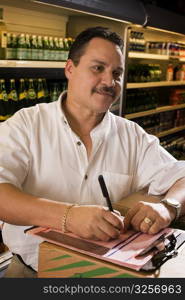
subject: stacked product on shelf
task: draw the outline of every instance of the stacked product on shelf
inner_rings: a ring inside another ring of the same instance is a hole
[[[38,60],[43,61],[41,60],[48,61],[66,61],[68,54],[70,48],[74,40],[70,37],[66,38],[49,36],[33,35],[22,33],[18,34],[7,32],[5,43],[6,42],[5,53],[3,58],[9,60]]]
[[[0,122],[5,120],[12,115],[21,108],[28,107],[35,105],[39,103],[46,103],[56,101],[61,93],[66,87],[66,81],[60,81],[52,80],[48,81],[44,78],[35,78],[37,79],[29,78],[21,78],[17,80],[13,78],[9,80],[0,79]]]

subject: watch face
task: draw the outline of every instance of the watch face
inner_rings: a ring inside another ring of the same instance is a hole
[[[180,204],[177,200],[173,199],[166,199],[166,201],[165,202],[170,205],[176,207],[180,207]]]

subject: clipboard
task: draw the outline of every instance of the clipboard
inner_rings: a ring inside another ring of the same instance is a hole
[[[30,234],[43,239],[43,240],[87,255],[125,267],[138,271],[142,270],[147,271],[151,271],[157,269],[167,260],[174,257],[178,254],[178,248],[185,242],[185,233],[181,230],[169,228],[165,228],[155,235],[151,235],[131,230],[129,230],[125,233],[120,235],[119,239],[111,240],[107,242],[88,240],[71,233],[62,233],[61,231],[50,228],[46,228],[34,226],[25,230],[25,234]],[[161,243],[164,243],[162,251],[156,247]]]

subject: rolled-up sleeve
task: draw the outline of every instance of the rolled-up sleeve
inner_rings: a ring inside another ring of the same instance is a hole
[[[11,118],[0,125],[0,183],[10,183],[21,189],[23,183],[27,175],[29,168],[30,161],[29,148],[29,134],[27,126],[25,121],[20,112],[18,112]]]

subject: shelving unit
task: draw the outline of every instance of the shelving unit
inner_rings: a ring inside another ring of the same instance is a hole
[[[137,112],[137,113],[126,114],[124,118],[131,119],[147,116],[157,114],[163,112],[175,110],[179,109],[183,109],[185,108],[185,104],[181,104],[177,105],[170,105],[166,106],[158,107],[155,109],[150,110],[146,111]]]
[[[158,54],[155,54],[143,52],[134,52],[130,51],[128,55],[129,58],[142,59],[155,60],[159,60],[157,61],[162,60],[167,61],[172,59],[173,60],[179,60],[181,62],[185,62],[185,57],[174,56]]]
[[[179,132],[185,130],[185,125],[177,127],[167,130],[166,130],[157,134],[155,135],[160,138],[165,136]]]
[[[55,61],[37,61],[29,60],[31,61],[17,60],[0,60],[0,68],[39,68],[37,69],[42,68],[48,69],[53,68],[57,68],[61,69],[65,67],[65,62]]]
[[[136,26],[131,26],[127,32],[127,53],[126,66],[125,91],[123,102],[123,116],[127,119],[135,121],[149,133],[157,136],[164,147],[170,152],[172,148],[172,155],[176,155],[178,151],[174,150],[175,140],[181,140],[185,138],[185,115],[185,75],[183,80],[166,80],[166,73],[167,67],[170,63],[175,67],[178,65],[182,65],[185,61],[185,57],[182,55],[171,55],[170,51],[170,43],[174,42],[185,44],[185,36],[176,34],[171,32],[161,32],[162,37],[154,30],[153,32],[149,29]],[[130,36],[133,42],[133,32],[135,31],[142,32],[146,38],[145,42],[152,41],[154,46],[156,41],[163,46],[166,41],[164,48],[155,48],[153,54],[151,48],[145,48],[150,52],[145,52],[143,49],[139,51],[128,51],[133,44],[129,45]],[[160,78],[153,79],[155,72],[155,66],[159,68],[161,73]],[[177,97],[178,93],[184,95],[182,101]],[[160,52],[166,54],[157,54],[157,51]],[[140,69],[139,65],[144,65]],[[151,81],[149,76],[148,74],[151,74]],[[146,73],[143,72],[145,67]],[[148,65],[148,69],[144,66]],[[172,145],[170,149],[169,145]],[[130,35],[132,31],[132,36]],[[156,108],[151,108],[157,106]],[[154,69],[152,70],[153,65]]]
[[[126,89],[127,88],[128,89],[135,89],[146,88],[159,87],[163,87],[168,86],[166,87],[175,86],[185,86],[185,81],[178,81],[172,80],[174,81],[163,81],[151,82],[147,82],[131,83],[127,83]]]

